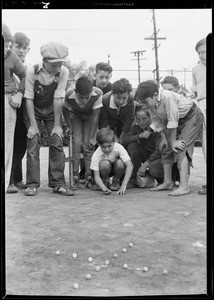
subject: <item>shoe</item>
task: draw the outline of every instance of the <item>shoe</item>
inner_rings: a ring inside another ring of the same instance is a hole
[[[86,178],[85,182],[85,186],[90,189],[95,190],[99,189],[98,188],[92,176],[90,175]]]
[[[21,181],[13,184],[19,189],[27,189],[27,185],[25,184]]]
[[[114,191],[118,191],[120,187],[120,182],[119,184],[120,180],[113,177],[113,180],[110,186],[110,190]]]
[[[57,186],[53,188],[53,193],[57,193],[65,196],[72,196],[74,195],[73,191],[69,188],[65,186]]]
[[[137,184],[136,186],[132,181],[129,181],[126,188],[129,189],[137,188]]]
[[[104,185],[109,189],[110,189],[110,179],[106,179],[108,180],[103,180]]]
[[[206,185],[204,189],[202,185],[202,189],[198,191],[198,194],[201,195],[206,195],[207,194],[207,190]]]
[[[77,176],[73,176],[73,183],[72,190],[78,190],[80,188],[80,184],[79,177]]]
[[[27,188],[25,192],[25,195],[28,196],[35,196],[37,193],[37,188],[32,186],[31,186]]]
[[[7,189],[6,192],[6,193],[10,194],[13,193],[17,193],[18,191],[18,189],[13,185],[15,184],[10,184]]]

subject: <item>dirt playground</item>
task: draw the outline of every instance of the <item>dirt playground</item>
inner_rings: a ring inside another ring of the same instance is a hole
[[[5,199],[6,215],[6,295],[85,296],[118,296],[202,294],[206,294],[207,279],[206,256],[206,196],[198,195],[198,190],[206,181],[206,171],[203,155],[200,147],[196,147],[193,162],[194,166],[191,170],[190,186],[191,194],[179,197],[169,197],[167,191],[152,192],[147,189],[132,189],[127,191],[125,196],[105,195],[98,191],[92,191],[84,187],[75,192],[75,196],[67,197],[52,193],[52,189],[47,187],[48,153],[48,148],[41,148],[41,186],[36,197],[26,197],[22,189],[16,194],[7,194]],[[68,183],[68,163],[66,163],[65,175]],[[65,148],[66,156],[69,149]]]

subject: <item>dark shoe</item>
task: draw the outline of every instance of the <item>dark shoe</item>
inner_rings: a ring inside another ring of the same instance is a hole
[[[10,184],[7,189],[6,192],[6,193],[10,194],[13,193],[17,193],[18,191],[18,189],[12,184]]]
[[[136,186],[132,181],[129,181],[126,188],[129,189],[137,188],[137,184]]]
[[[95,190],[99,189],[98,188],[92,176],[91,175],[87,177],[85,181],[85,186],[90,189]]]
[[[74,176],[73,179],[73,183],[72,190],[78,190],[80,188],[80,184],[79,177],[78,176]]]
[[[19,189],[27,189],[27,185],[22,182],[18,182],[13,184]]]
[[[25,192],[25,195],[28,196],[35,196],[37,193],[37,188],[35,187],[31,187],[31,186],[27,188]]]
[[[202,186],[202,189],[198,191],[198,194],[201,195],[206,195],[207,194],[207,190],[206,185],[204,189]]]
[[[57,193],[65,196],[73,196],[74,194],[72,190],[65,186],[58,186],[53,188],[53,193]]]
[[[109,189],[110,189],[110,179],[106,179],[108,180],[103,180],[104,185]]]
[[[110,186],[110,190],[114,191],[118,191],[120,187],[120,180],[113,177],[113,180]]]

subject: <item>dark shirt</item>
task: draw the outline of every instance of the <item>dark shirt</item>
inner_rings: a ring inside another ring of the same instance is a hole
[[[134,120],[134,108],[135,110],[134,103],[134,98],[132,94],[129,94],[128,98],[127,103],[125,106],[121,106],[119,110],[110,107],[110,99],[112,95],[112,91],[110,91],[110,92],[104,95],[103,98],[103,106],[101,109],[99,127],[100,129],[108,126],[112,129],[115,129],[114,128],[118,122],[122,122],[122,131],[125,132],[125,133],[129,131],[132,124]]]
[[[106,87],[102,88],[99,87],[102,91],[103,93],[103,95],[107,93],[112,90],[112,83],[109,82]],[[97,87],[96,85],[96,81],[94,78],[93,82],[93,86]]]

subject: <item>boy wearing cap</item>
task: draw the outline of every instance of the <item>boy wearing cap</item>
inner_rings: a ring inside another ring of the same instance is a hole
[[[98,129],[98,125],[101,107],[102,107],[102,97],[103,93],[99,88],[95,87],[87,76],[81,76],[77,81],[74,89],[69,90],[66,94],[64,106],[63,110],[63,114],[66,122],[69,128],[72,133],[73,145],[73,154],[74,160],[73,165],[74,189],[79,189],[79,170],[80,160],[79,155],[83,149],[83,153],[85,164],[85,186],[91,189],[96,189],[96,186],[92,176],[92,171],[90,168],[91,159],[96,143],[96,134]]]
[[[25,81],[26,71],[24,66],[16,54],[16,53],[11,50],[10,47],[13,41],[12,35],[8,27],[4,24],[2,24],[2,36],[4,40],[4,81],[5,115],[5,191],[9,184],[10,177],[12,164],[13,154],[14,133],[16,121],[16,109],[20,107],[22,102],[22,98],[24,93],[24,89]],[[17,75],[20,80],[20,82],[17,89],[13,74]]]
[[[17,110],[17,117],[14,136],[14,140],[13,157],[11,173],[9,186],[6,193],[17,193],[18,191],[17,187],[20,188],[26,188],[26,186],[23,182],[22,167],[22,160],[25,154],[27,145],[27,130],[23,118],[23,107],[25,104],[25,100],[23,97],[21,106]],[[20,59],[24,65],[27,70],[27,63],[25,58],[30,49],[30,40],[24,33],[18,32],[13,35],[14,40],[11,48],[17,55]],[[19,79],[14,74],[17,87],[19,84]]]
[[[25,89],[26,109],[24,116],[25,124],[28,130],[27,135],[27,180],[26,184],[28,187],[25,192],[25,196],[33,196],[37,194],[37,189],[40,185],[40,165],[39,152],[41,144],[41,122],[43,119],[49,138],[49,166],[48,171],[49,187],[53,188],[53,192],[68,196],[73,196],[73,191],[66,187],[64,174],[65,158],[62,139],[63,135],[63,131],[61,125],[61,121],[62,105],[65,94],[65,90],[69,72],[67,68],[62,66],[62,62],[67,60],[68,52],[68,47],[56,42],[51,42],[42,46],[40,49],[43,59],[42,63],[27,69]]]

